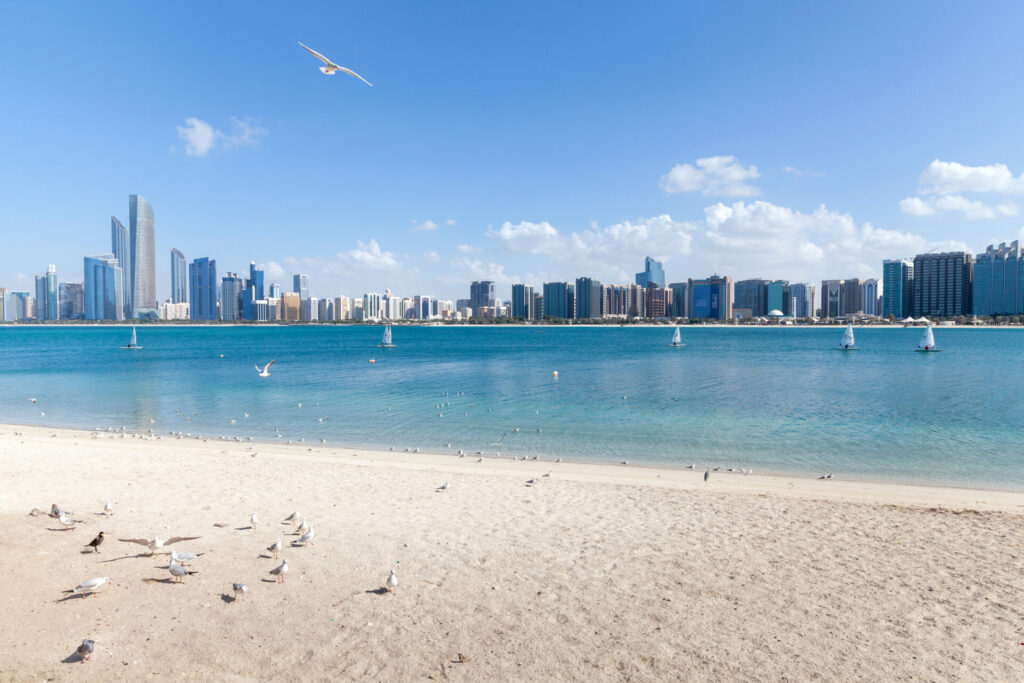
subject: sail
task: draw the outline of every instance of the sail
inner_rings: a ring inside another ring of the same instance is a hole
[[[133,325],[131,339],[129,343],[129,347],[133,347],[137,346],[136,328]]]
[[[392,345],[391,328],[390,326],[386,326],[384,332],[382,342],[382,346],[388,346]]]
[[[672,339],[672,345],[677,346],[681,345],[681,337],[680,328],[676,326]]]
[[[843,335],[840,347],[846,349],[851,349],[855,347],[855,342],[852,324],[847,326],[847,327]]]
[[[932,326],[928,325],[923,334],[919,343],[919,349],[928,350],[933,350],[935,347],[935,343]]]

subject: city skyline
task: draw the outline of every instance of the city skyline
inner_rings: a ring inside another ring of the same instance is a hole
[[[8,191],[0,215],[8,240],[0,259],[0,283],[31,292],[35,275],[54,262],[61,273],[73,272],[81,255],[109,252],[94,228],[122,204],[124,191],[143,193],[157,208],[156,300],[169,297],[167,250],[210,256],[237,273],[254,259],[282,286],[295,271],[310,274],[314,296],[358,289],[426,290],[447,298],[460,297],[462,282],[489,277],[501,285],[574,279],[580,270],[604,282],[630,282],[638,260],[651,254],[672,274],[730,273],[737,280],[760,277],[816,282],[829,277],[882,278],[880,262],[937,249],[981,252],[987,245],[1020,238],[1023,152],[1007,147],[1019,95],[1004,88],[1022,49],[1011,34],[1024,8],[997,2],[965,18],[922,4],[861,4],[855,8],[788,6],[633,7],[627,17],[612,3],[593,3],[584,20],[555,7],[452,9],[452,16],[438,17],[420,8],[395,15],[386,8],[326,9],[313,20],[276,8],[258,7],[240,17],[221,7],[202,7],[209,24],[187,23],[188,11],[126,5],[65,9],[25,6],[10,9],[11,40],[3,45],[5,91],[18,95],[19,105],[0,113],[5,128],[16,131],[2,179]],[[358,68],[375,86],[325,79],[309,65],[297,37]],[[442,33],[452,20],[477,26],[426,52],[418,47],[423,34]],[[59,34],[63,51],[36,55],[26,42],[44,26]],[[229,14],[240,30],[225,40],[198,40]],[[41,94],[60,90],[77,115],[57,116]],[[502,45],[525,34],[533,47],[511,63]],[[229,61],[238,51],[253,55],[251,73],[240,77]],[[705,27],[728,22],[737,41],[717,41]],[[96,92],[118,93],[125,106],[111,108]],[[635,46],[612,56],[602,46],[617,40]],[[151,92],[163,93],[159,110],[146,104]]]

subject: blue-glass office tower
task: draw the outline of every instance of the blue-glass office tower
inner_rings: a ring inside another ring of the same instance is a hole
[[[956,317],[971,313],[972,299],[973,259],[970,253],[963,252],[918,254],[914,259],[913,302],[914,317]]]
[[[123,291],[123,274],[117,260],[112,253],[93,257],[84,257],[85,319],[90,320],[124,320]]]
[[[981,316],[1006,315],[1018,315],[1024,313],[1024,256],[1017,241],[1013,241],[1008,247],[1004,242],[997,247],[989,245],[984,253],[977,255],[974,267],[973,293],[972,298],[974,315]]]
[[[249,278],[244,290],[241,295],[242,308],[241,313],[241,317],[246,320],[259,320],[259,315],[256,305],[256,302],[265,300],[264,293],[264,271],[256,266],[255,262],[250,262]]]
[[[308,276],[303,274],[297,274],[293,276],[293,292],[300,294],[300,300],[304,300],[309,298],[309,293]]]
[[[171,248],[171,299],[172,303],[183,303],[188,301],[187,292],[188,278],[185,258],[181,251],[175,248]]]
[[[733,289],[731,276],[713,276],[702,280],[688,280],[690,318],[700,320],[730,320],[732,316],[732,293]]]
[[[234,273],[229,272],[222,278],[221,285],[221,320],[237,320],[241,319],[241,309],[240,305],[243,288],[243,281]]]
[[[111,250],[122,271],[122,294],[124,310],[124,317],[131,317],[131,250],[129,232],[125,227],[115,216],[111,216]]]
[[[645,270],[636,274],[635,279],[636,284],[646,288],[651,283],[663,288],[665,287],[665,274],[661,263],[653,258],[649,256],[645,258]]]
[[[129,229],[131,269],[131,318],[157,318],[156,299],[155,249],[155,227],[153,210],[145,198],[139,195],[129,195]]]
[[[266,298],[264,294],[264,272],[261,267],[257,267],[255,263],[251,261],[250,266],[250,272],[249,280],[250,286],[253,288],[254,300],[261,300]]]
[[[529,320],[534,318],[534,289],[532,286],[523,284],[514,284],[512,287],[511,310],[511,317]]]
[[[685,318],[689,317],[688,305],[689,301],[688,290],[688,282],[670,283],[669,288],[672,292],[672,317]]]
[[[568,292],[569,286],[567,282],[551,282],[543,284],[543,317],[560,318],[562,319],[571,317],[568,302]]]
[[[35,303],[34,318],[39,321],[46,321],[46,276],[35,276],[35,296],[34,301]]]
[[[815,286],[807,283],[795,283],[790,285],[790,293],[791,305],[789,315],[799,318],[806,318],[813,317],[815,313]]]
[[[878,279],[869,279],[861,282],[862,300],[862,309],[864,314],[869,315],[879,315],[878,304]]]
[[[470,307],[472,308],[474,317],[480,315],[480,308],[493,306],[495,298],[495,290],[494,281],[486,280],[484,281],[475,281],[471,283],[470,294]]]
[[[60,316],[59,285],[55,265],[51,264],[48,268],[46,276],[46,320],[58,320]]]
[[[912,315],[913,301],[914,263],[906,259],[883,260],[883,305],[882,316],[887,317],[892,316],[899,320]]]
[[[216,261],[205,257],[196,259],[189,265],[190,295],[190,319],[199,321],[204,320],[218,320],[218,311],[217,302],[218,284],[216,268]]]
[[[751,315],[755,317],[763,317],[768,313],[767,302],[767,287],[770,281],[763,279],[748,279],[735,282],[734,287],[733,305],[737,308],[747,308],[751,310]]]
[[[766,314],[774,310],[778,310],[787,316],[791,314],[790,285],[788,281],[782,280],[776,281],[769,281],[765,288],[765,304]]]
[[[575,293],[575,318],[583,319],[601,318],[603,314],[602,305],[602,290],[600,281],[587,277],[576,278]]]

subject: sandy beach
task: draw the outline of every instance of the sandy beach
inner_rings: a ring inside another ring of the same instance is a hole
[[[0,435],[0,536],[3,540],[0,679],[7,680],[449,680],[453,681],[650,680],[1024,680],[1024,493],[716,473],[704,484],[702,471],[496,459],[257,444],[254,457],[245,443],[92,434],[85,431],[1,425]],[[148,556],[148,550],[117,538],[200,536],[170,548],[201,554],[181,585],[171,585],[167,555]],[[296,509],[315,526],[313,545],[291,548],[291,526],[280,522]],[[280,536],[291,569],[283,585],[267,573],[279,564],[263,549]],[[28,515],[53,503],[72,511],[81,524],[66,532],[54,518]],[[69,597],[62,592],[95,575],[111,577],[96,597]],[[96,640],[92,661],[80,664],[73,652],[84,637]],[[97,555],[84,547],[102,529],[107,536]],[[382,590],[392,567],[401,581],[394,594]],[[245,599],[231,599],[233,581],[249,585]],[[262,521],[248,529],[253,510]],[[100,514],[109,499],[115,514]]]

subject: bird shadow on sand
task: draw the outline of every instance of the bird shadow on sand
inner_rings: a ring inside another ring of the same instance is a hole
[[[254,528],[251,526],[246,526],[242,527],[237,527],[234,529],[240,531],[247,530],[251,530]]]
[[[276,580],[268,579],[265,578],[261,579],[261,582],[266,583],[278,583],[278,581]]]
[[[90,549],[80,550],[80,554],[86,555],[87,554],[96,554]]]
[[[55,601],[55,603],[61,603],[70,600],[80,598],[86,598],[91,594],[83,593],[76,594],[72,593],[61,598]]]
[[[102,563],[107,563],[127,559],[149,558],[152,556],[147,553],[141,553],[134,555],[129,555],[113,558],[107,560],[103,560]]]
[[[145,583],[160,583],[165,584],[176,585],[180,582],[173,581],[175,580],[171,578],[145,578],[141,580]]]
[[[69,664],[84,663],[84,660],[81,655],[80,656],[77,651],[72,653],[62,660],[62,663]]]
[[[72,531],[76,530],[74,528],[70,529],[60,528],[48,528],[45,530],[55,532],[65,532]]]
[[[369,594],[384,595],[390,593],[386,587],[380,587],[375,589],[364,591]]]
[[[230,604],[238,600],[234,596],[224,593],[220,595],[221,600],[226,604]]]
[[[259,557],[257,558],[266,559],[275,559],[270,555],[265,554],[261,554],[257,556]]]

